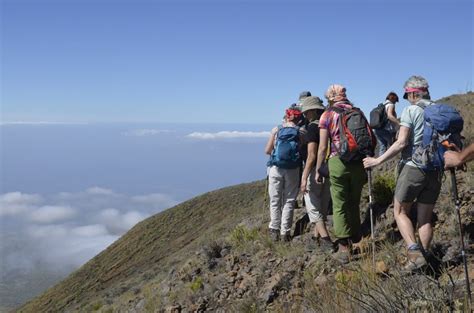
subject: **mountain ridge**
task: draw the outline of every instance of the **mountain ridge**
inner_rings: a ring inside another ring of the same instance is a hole
[[[255,182],[228,187],[206,193],[153,216],[139,223],[119,239],[64,280],[18,309],[18,312],[75,311],[98,311],[102,312],[131,311],[199,311],[226,307],[224,300],[229,302],[229,307],[246,299],[250,302],[244,307],[251,311],[253,302],[261,309],[278,302],[278,289],[282,306],[286,299],[299,299],[300,295],[291,294],[291,288],[284,286],[286,280],[297,286],[302,283],[297,278],[306,275],[304,271],[321,261],[306,253],[303,247],[304,235],[295,239],[292,249],[282,245],[273,245],[265,240],[267,213],[265,199],[265,180]],[[451,103],[461,111],[466,122],[465,133],[468,143],[473,139],[472,130],[474,94],[450,95],[437,101]],[[464,215],[468,229],[474,225],[471,203],[472,185],[472,165],[468,173],[460,175],[460,195],[463,200]],[[450,216],[440,208],[453,206],[449,203],[449,188],[446,181],[443,187],[443,198],[437,206],[440,217]],[[385,217],[378,224],[380,234],[388,235],[393,227],[390,213],[384,213]],[[256,271],[259,259],[264,263],[273,264],[273,268],[262,269],[262,273]],[[317,265],[329,274],[324,279],[344,273],[344,269],[333,273],[323,265]],[[233,281],[226,291],[225,287],[215,289],[221,280]],[[301,221],[305,212],[298,210],[295,221]],[[247,278],[246,289],[233,288],[238,282],[240,287]],[[288,271],[279,272],[275,271],[281,265],[286,265]],[[365,189],[361,208],[367,205]],[[394,248],[400,242],[394,239]],[[299,267],[304,267],[303,272],[299,274]],[[243,277],[239,283],[235,277]],[[380,169],[377,174],[385,174]],[[445,238],[435,238],[441,242]],[[383,259],[386,264],[391,261]],[[439,249],[449,249],[445,246]]]

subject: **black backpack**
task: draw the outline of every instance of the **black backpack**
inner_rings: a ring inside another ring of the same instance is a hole
[[[370,122],[369,124],[372,129],[379,129],[384,127],[387,121],[387,116],[386,112],[384,103],[379,103],[370,113]]]

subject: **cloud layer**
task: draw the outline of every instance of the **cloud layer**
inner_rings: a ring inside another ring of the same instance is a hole
[[[266,131],[259,132],[245,131],[247,132],[241,131],[221,131],[216,133],[202,132],[194,132],[187,135],[186,137],[194,139],[207,140],[230,139],[253,138],[267,138],[270,136],[270,132]]]
[[[123,134],[123,135],[128,136],[136,136],[140,137],[147,136],[153,136],[165,133],[170,133],[174,131],[163,129],[137,129],[135,130],[128,131],[124,133]]]
[[[68,272],[73,268],[78,267],[104,249],[140,221],[158,212],[177,204],[176,200],[167,195],[158,193],[131,196],[115,192],[109,189],[95,186],[80,192],[49,195],[26,194],[19,192],[0,194],[0,216],[2,224],[0,231],[0,239],[1,271],[5,273],[17,271],[21,269],[32,270],[38,263],[50,265]]]

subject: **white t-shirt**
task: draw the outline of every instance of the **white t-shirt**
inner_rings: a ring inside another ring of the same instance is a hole
[[[390,132],[394,132],[396,131],[396,127],[394,126],[392,121],[391,121],[387,118],[387,121],[384,127],[384,129],[390,131]],[[385,112],[387,117],[388,117],[388,111],[390,107],[393,107],[394,111],[395,109],[395,104],[388,100],[387,99],[384,103],[385,107]]]

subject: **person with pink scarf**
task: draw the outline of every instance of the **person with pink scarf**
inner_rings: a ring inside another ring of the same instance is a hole
[[[316,181],[322,182],[324,178],[320,175],[319,170],[323,164],[327,154],[328,145],[330,142],[330,151],[328,163],[329,169],[329,175],[330,185],[330,189],[333,206],[333,214],[334,234],[337,239],[338,247],[337,252],[333,254],[334,259],[344,264],[350,262],[351,243],[356,242],[360,240],[360,211],[359,207],[362,189],[367,180],[367,176],[361,159],[347,162],[341,160],[339,156],[340,146],[341,141],[339,133],[339,120],[340,114],[333,110],[329,109],[322,114],[319,124],[320,132],[320,139],[316,169]],[[339,85],[330,85],[325,95],[331,107],[336,107],[343,110],[349,110],[353,107],[346,95],[346,87]]]

